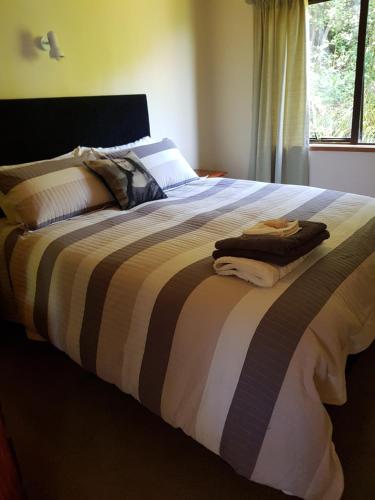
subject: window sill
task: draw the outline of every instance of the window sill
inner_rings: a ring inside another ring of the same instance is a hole
[[[334,144],[336,143],[323,144],[314,143],[309,145],[309,151],[318,151],[347,152],[364,152],[371,153],[369,152],[375,153],[375,145],[347,144]]]

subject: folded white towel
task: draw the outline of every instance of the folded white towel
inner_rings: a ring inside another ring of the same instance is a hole
[[[252,259],[225,256],[217,259],[213,265],[215,272],[220,275],[225,276],[234,275],[244,280],[261,287],[272,287],[281,279],[297,267],[306,257],[306,255],[296,260],[285,266],[280,266]]]
[[[298,220],[292,221],[288,221],[280,219],[276,219],[274,220],[268,220],[260,222],[254,225],[243,230],[243,235],[272,235],[276,236],[285,237],[290,236],[298,232],[301,228],[299,224]]]

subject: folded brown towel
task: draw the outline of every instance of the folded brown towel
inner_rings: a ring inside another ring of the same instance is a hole
[[[245,235],[235,238],[230,238],[218,241],[214,246],[218,249],[213,252],[214,259],[225,256],[243,257],[273,263],[281,266],[286,265],[309,252],[330,236],[329,232],[326,230],[327,226],[323,223],[319,223],[307,221],[300,221],[301,230],[292,236],[281,238],[277,236],[267,235]]]

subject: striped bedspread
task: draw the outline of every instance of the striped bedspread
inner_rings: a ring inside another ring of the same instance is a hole
[[[375,199],[345,193],[298,186],[285,186],[230,179],[199,179],[168,193],[168,199],[148,203],[126,212],[108,209],[81,216],[20,236],[8,229],[5,238],[11,279],[20,318],[30,335],[39,335],[49,340],[85,368],[130,394],[173,426],[178,427],[228,462],[243,476],[307,499],[332,500],[340,498],[343,488],[342,470],[331,440],[331,423],[323,403],[342,404],[346,398],[344,369],[347,354],[359,352],[368,346],[375,337]],[[241,229],[261,220],[280,216],[326,222],[332,237],[311,253],[300,266],[270,289],[257,288],[234,277],[221,277],[213,273],[211,253],[216,240],[240,234]]]

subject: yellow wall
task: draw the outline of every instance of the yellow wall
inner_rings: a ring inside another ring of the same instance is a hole
[[[151,126],[153,136],[169,136],[175,139],[191,162],[195,164],[197,146],[195,133],[196,125],[195,25],[197,0],[0,0],[0,98],[6,98],[143,93],[148,95]],[[56,31],[65,58],[59,61],[49,58],[48,53],[37,49],[34,44],[35,39],[50,30]]]

